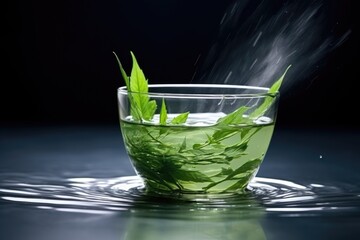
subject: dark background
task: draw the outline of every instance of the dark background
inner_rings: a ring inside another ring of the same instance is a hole
[[[229,230],[229,236],[250,228],[239,229],[236,224],[238,218],[228,219],[212,211],[208,218],[201,209],[201,223],[164,216],[139,218],[143,212],[156,214],[143,198],[118,195],[113,177],[135,174],[118,131],[117,89],[123,82],[112,51],[116,51],[128,72],[131,66],[129,50],[134,51],[146,75],[152,83],[189,83],[197,69],[195,62],[202,64],[204,60],[198,56],[205,56],[219,35],[219,23],[233,1],[227,0],[68,0],[59,1],[10,0],[1,2],[1,8],[0,137],[0,203],[0,239],[120,239],[125,236],[131,238],[131,232],[141,223],[141,234],[161,235],[168,230],[182,235],[188,226],[198,231],[215,227]],[[250,25],[259,21],[249,13],[260,4],[264,13],[258,16],[259,20],[273,17],[283,6],[296,5],[292,10],[284,13],[289,18],[303,20],[301,12],[308,7],[308,14],[318,4],[323,4],[326,18],[309,26],[323,30],[305,32],[295,45],[285,42],[291,48],[301,49],[310,40],[328,40],[329,50],[314,46],[309,49],[323,54],[315,61],[306,54],[288,63],[293,65],[281,90],[281,98],[277,126],[282,129],[275,132],[272,144],[258,174],[262,177],[288,180],[301,185],[318,184],[316,195],[312,198],[307,191],[286,192],[276,190],[264,199],[250,198],[267,207],[278,208],[278,212],[261,213],[261,225],[269,239],[355,239],[359,234],[359,177],[359,142],[358,46],[359,42],[357,18],[359,11],[354,1],[342,0],[303,1],[299,0],[238,0],[247,5],[238,20],[246,22],[251,16]],[[98,215],[64,210],[90,210],[109,206],[113,209],[122,208],[123,199],[130,214],[116,210],[114,215]],[[247,214],[248,201],[240,200],[239,220],[253,218]],[[95,179],[99,186],[71,185],[73,179]],[[247,41],[247,25],[240,25],[243,41]],[[73,204],[77,196],[91,205]],[[220,226],[212,219],[215,215],[221,218]],[[237,209],[237,204],[230,204],[228,210]],[[279,200],[281,194],[285,201],[271,201],[275,197]],[[132,209],[132,199],[140,206]],[[103,184],[106,179],[112,180],[107,187]],[[285,86],[297,78],[296,84]],[[23,197],[23,202],[15,202],[19,197]],[[300,25],[295,33],[303,30]],[[58,204],[64,200],[71,203]]]
[[[116,89],[123,84],[119,70],[112,52],[115,51],[121,59],[125,68],[129,71],[131,66],[129,50],[134,51],[146,75],[152,83],[189,83],[194,74],[195,64],[200,53],[205,56],[218,34],[219,22],[232,1],[199,0],[195,1],[166,0],[152,1],[147,0],[129,1],[122,0],[112,1],[35,1],[15,0],[5,3],[5,13],[3,21],[1,51],[2,61],[0,105],[0,125],[5,126],[82,125],[111,125],[118,124]],[[356,88],[358,67],[355,61],[358,55],[357,25],[355,25],[355,15],[356,7],[352,1],[326,1],[329,13],[326,22],[331,28],[328,34],[340,39],[338,46],[330,51],[316,63],[310,73],[304,72],[302,81],[282,94],[278,120],[279,126],[298,126],[315,127],[326,126],[359,128],[356,116],[359,101]],[[272,1],[274,9],[281,7],[289,1]],[[309,5],[317,1],[308,1]]]

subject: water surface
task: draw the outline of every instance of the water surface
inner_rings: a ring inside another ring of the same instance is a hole
[[[359,134],[355,131],[334,130],[330,131],[279,130],[275,132],[270,148],[256,179],[245,194],[213,196],[176,195],[171,198],[166,198],[145,192],[140,178],[136,177],[124,150],[119,128],[64,128],[0,130],[0,239],[177,239],[355,239],[360,233],[360,219],[359,154],[356,150],[359,142]]]

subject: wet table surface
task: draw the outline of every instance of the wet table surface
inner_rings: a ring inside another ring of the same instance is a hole
[[[126,239],[294,239],[357,239],[360,234],[360,155],[359,151],[360,137],[358,130],[321,129],[276,129],[268,152],[257,176],[264,180],[269,179],[278,180],[278,191],[283,183],[287,186],[305,186],[308,192],[316,192],[313,194],[299,195],[284,205],[280,197],[266,203],[266,193],[256,205],[251,200],[239,203],[241,207],[230,204],[208,208],[201,203],[184,206],[164,200],[147,205],[138,193],[131,192],[132,196],[117,201],[115,182],[126,182],[122,189],[126,196],[125,184],[139,184],[135,174],[125,152],[119,128],[115,127],[48,127],[26,128],[4,128],[0,130],[0,239],[13,240],[85,239],[89,240]],[[99,184],[93,189],[88,187],[95,182]],[[82,201],[82,196],[90,201]],[[132,204],[135,198],[137,205]],[[285,195],[284,199],[291,199]]]

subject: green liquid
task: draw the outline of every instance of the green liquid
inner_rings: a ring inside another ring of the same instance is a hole
[[[126,149],[137,172],[144,180],[147,189],[153,191],[203,193],[235,192],[243,190],[256,174],[268,148],[274,128],[274,122],[269,120],[265,123],[240,126],[221,126],[217,125],[203,126],[162,126],[150,124],[141,124],[124,120],[120,122]]]

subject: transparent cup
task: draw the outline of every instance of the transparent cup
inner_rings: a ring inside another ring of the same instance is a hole
[[[268,93],[269,88],[235,85],[201,84],[160,84],[148,86],[148,93],[130,92],[124,86],[118,89],[120,124],[126,150],[136,172],[144,182],[146,190],[164,194],[185,193],[209,194],[226,193],[237,193],[245,190],[250,182],[256,175],[268,149],[274,129],[276,119],[279,93]],[[154,104],[156,109],[153,114],[145,114]],[[146,119],[138,116],[142,110]],[[150,100],[154,103],[146,105]]]

